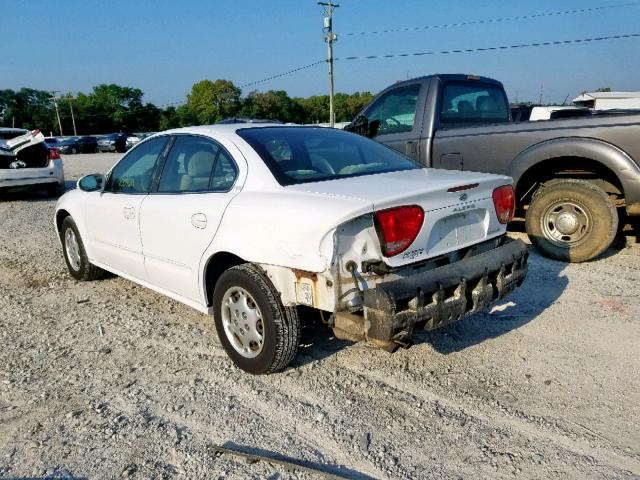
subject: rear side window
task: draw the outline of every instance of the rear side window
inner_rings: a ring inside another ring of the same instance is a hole
[[[413,130],[416,111],[417,101],[420,89],[420,84],[415,84],[406,87],[395,89],[382,96],[371,105],[364,114],[370,123],[374,121],[380,121],[380,126],[378,130],[378,135],[395,133],[410,132]]]
[[[158,187],[159,193],[208,192],[216,192],[227,191],[232,187],[237,175],[237,168],[224,149],[214,142],[199,136],[178,136],[165,163]]]
[[[150,188],[156,163],[168,140],[168,136],[152,139],[141,144],[124,157],[113,169],[110,174],[108,180],[107,185],[105,190],[117,193],[147,193]]]
[[[440,122],[444,124],[480,123],[509,122],[508,104],[502,88],[496,85],[461,83],[450,82],[446,83],[443,90],[440,111]]]

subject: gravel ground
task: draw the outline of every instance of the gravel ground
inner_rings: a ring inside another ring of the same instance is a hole
[[[51,222],[55,201],[37,193],[6,194],[0,206],[0,478],[323,478],[302,471],[289,472],[271,463],[216,453],[215,444],[254,453],[297,459],[326,473],[349,478],[640,478],[640,296],[640,248],[622,246],[595,262],[569,266],[531,254],[530,275],[523,288],[492,313],[480,314],[440,331],[420,334],[414,347],[391,354],[367,345],[338,342],[313,318],[307,319],[303,346],[290,369],[274,375],[253,377],[232,366],[218,341],[211,318],[113,275],[92,283],[78,283],[67,274]],[[119,156],[100,154],[64,157],[69,181],[84,173],[106,170]]]

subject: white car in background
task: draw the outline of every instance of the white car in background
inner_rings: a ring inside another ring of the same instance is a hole
[[[223,347],[237,366],[251,373],[273,372],[286,366],[294,358],[300,338],[299,306],[318,309],[340,339],[370,340],[387,349],[410,345],[413,327],[436,328],[461,319],[504,297],[523,282],[527,271],[527,251],[523,243],[506,238],[506,225],[513,216],[514,198],[510,177],[478,173],[426,169],[400,154],[369,139],[336,129],[258,124],[229,124],[178,129],[161,133],[144,140],[126,154],[106,175],[92,174],[79,179],[78,188],[66,193],[57,203],[54,222],[71,276],[81,280],[97,279],[105,269],[212,315]]]
[[[28,188],[45,190],[52,195],[58,196],[64,192],[65,185],[63,163],[57,150],[48,146],[44,141],[44,136],[38,130],[30,131],[22,129],[6,128],[0,128],[0,191],[19,188]]]

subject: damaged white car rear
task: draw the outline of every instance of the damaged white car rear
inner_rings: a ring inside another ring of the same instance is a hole
[[[64,178],[63,163],[57,151],[48,147],[44,141],[44,136],[38,130],[30,131],[19,129],[0,129],[0,192],[12,189],[24,189],[24,188],[45,190],[55,197],[64,192],[65,182]]]
[[[281,370],[294,358],[299,344],[301,306],[319,309],[338,337],[354,341],[369,340],[388,350],[410,345],[414,328],[436,329],[478,311],[509,294],[525,280],[528,256],[524,243],[506,238],[506,225],[513,216],[514,200],[510,177],[424,168],[391,149],[365,138],[334,129],[257,124],[238,124],[188,128],[164,132],[145,140],[128,152],[106,175],[95,174],[80,178],[77,189],[67,193],[58,202],[54,219],[69,271],[76,279],[95,279],[106,269],[212,315],[223,347],[238,367],[255,374]]]

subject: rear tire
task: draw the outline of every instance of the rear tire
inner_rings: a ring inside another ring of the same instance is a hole
[[[63,221],[60,233],[63,247],[63,253],[69,272],[75,279],[83,281],[89,281],[97,279],[103,276],[104,271],[98,267],[90,263],[76,224],[69,215]]]
[[[526,214],[525,223],[527,233],[533,245],[546,256],[558,260],[578,263],[590,260],[602,254],[612,243],[616,234],[619,220],[615,206],[605,191],[589,182],[581,180],[567,179],[547,182],[535,192]]]
[[[229,269],[222,274],[216,284],[213,297],[214,321],[219,338],[227,354],[238,367],[251,374],[271,373],[282,369],[288,365],[296,355],[300,340],[301,327],[297,309],[284,307],[279,299],[279,294],[271,282],[259,268],[251,264],[243,264]]]

